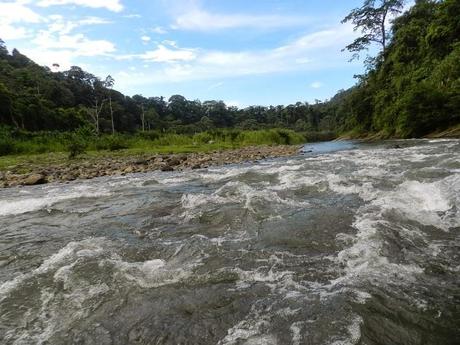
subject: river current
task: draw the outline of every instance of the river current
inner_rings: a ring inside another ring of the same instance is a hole
[[[183,172],[155,172],[39,186],[0,190],[0,344],[116,344],[327,345],[460,344],[460,140],[410,140],[369,144],[347,142],[306,145],[304,153],[293,157]]]

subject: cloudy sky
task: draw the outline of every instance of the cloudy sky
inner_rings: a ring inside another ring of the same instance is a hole
[[[75,64],[101,77],[111,74],[115,79],[115,88],[129,95],[139,94],[150,96],[181,94],[190,99],[220,99],[232,105],[244,106],[254,104],[284,104],[330,98],[337,90],[354,85],[353,75],[363,71],[362,61],[348,62],[350,55],[340,50],[355,36],[350,25],[343,25],[339,22],[351,9],[360,5],[360,0],[137,0],[0,0],[0,36],[6,43],[9,49],[16,48],[40,64],[50,66],[57,62],[64,70]]]

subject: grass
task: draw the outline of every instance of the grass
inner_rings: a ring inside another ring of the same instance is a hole
[[[200,133],[193,135],[180,135],[171,133],[161,134],[156,132],[133,135],[107,135],[96,137],[79,133],[43,133],[39,135],[32,135],[28,133],[22,136],[4,136],[0,141],[7,142],[4,146],[9,154],[5,154],[5,149],[0,157],[0,171],[12,170],[16,173],[26,173],[36,169],[54,165],[66,164],[70,161],[77,162],[91,162],[106,157],[114,158],[119,157],[139,156],[151,154],[171,154],[201,152],[207,152],[219,150],[225,150],[258,145],[282,145],[301,144],[306,141],[303,136],[291,130],[279,129],[271,129],[267,130],[250,131],[228,130],[217,130]],[[68,156],[74,156],[73,151],[77,147],[78,151],[74,159],[70,160]],[[85,149],[81,150],[81,144]]]

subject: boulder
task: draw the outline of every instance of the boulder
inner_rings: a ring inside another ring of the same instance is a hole
[[[46,176],[42,174],[31,174],[24,179],[23,184],[26,185],[34,185],[43,184],[47,182],[46,180]]]

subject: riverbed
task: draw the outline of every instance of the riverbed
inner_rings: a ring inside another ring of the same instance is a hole
[[[316,345],[460,344],[460,140],[396,140],[378,143],[337,142],[306,145],[299,155],[262,161],[177,172],[156,171],[26,187],[0,189],[0,344],[271,344]]]

